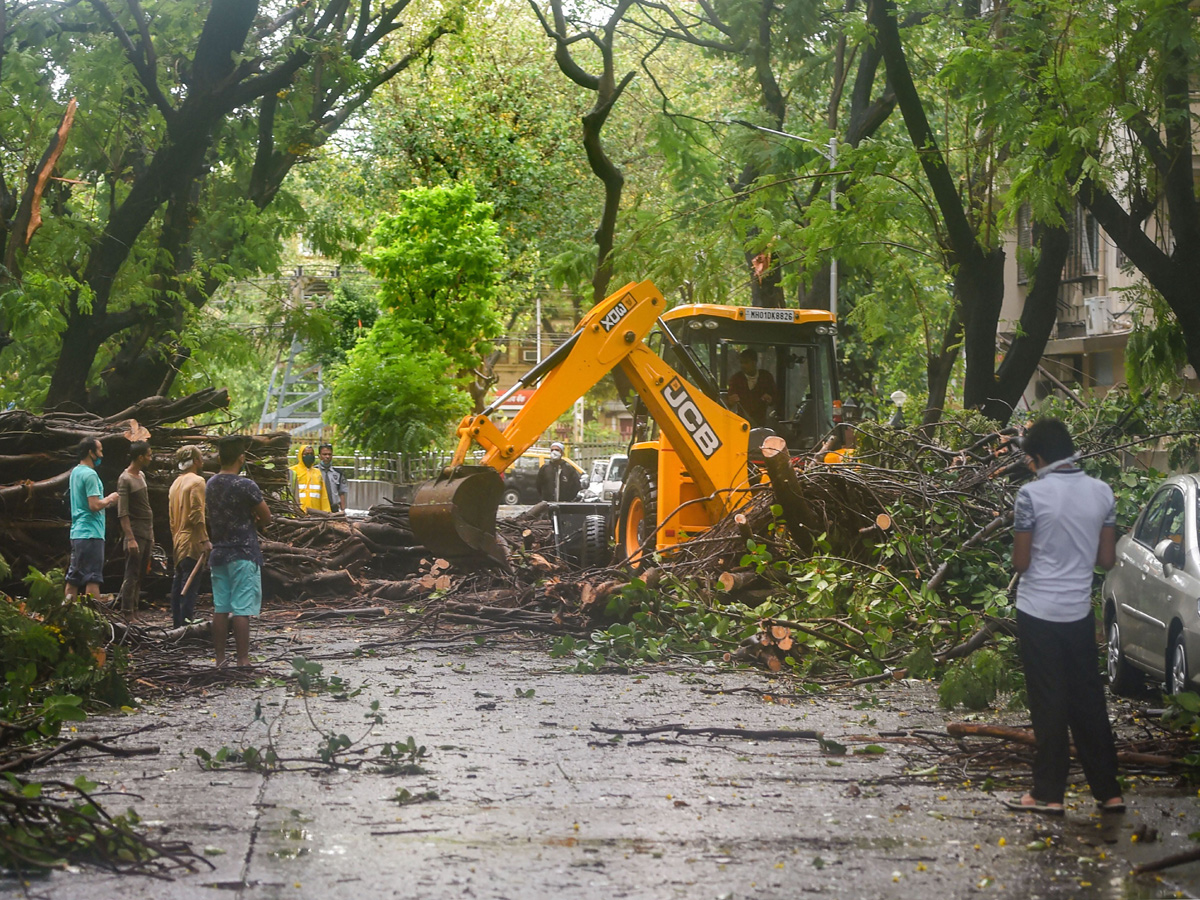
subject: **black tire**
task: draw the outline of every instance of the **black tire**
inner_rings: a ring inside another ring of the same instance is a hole
[[[515,488],[506,488],[502,497],[502,501],[504,505],[516,505],[520,504],[520,492]]]
[[[1107,635],[1106,674],[1111,693],[1116,696],[1128,696],[1138,693],[1144,686],[1144,675],[1130,663],[1124,653],[1119,625],[1114,614],[1108,624]]]
[[[618,543],[617,550],[619,558],[636,568],[643,567],[656,548],[655,536],[657,528],[657,489],[655,476],[640,465],[634,465],[628,471],[622,491],[617,530]]]
[[[1190,673],[1184,640],[1182,633],[1178,633],[1173,637],[1168,650],[1167,661],[1166,684],[1167,692],[1173,695],[1189,690],[1189,679]]]
[[[609,563],[611,556],[606,516],[600,515],[588,515],[585,520],[583,543],[580,556],[580,564],[585,568],[592,568],[604,566]]]

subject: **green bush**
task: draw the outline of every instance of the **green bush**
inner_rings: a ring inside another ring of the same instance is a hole
[[[121,672],[125,665],[124,652],[108,653],[104,647],[109,632],[101,617],[85,603],[65,600],[62,573],[56,569],[45,575],[33,568],[25,579],[29,595],[23,600],[0,594],[0,662],[6,675],[0,690],[0,714],[5,722],[20,726],[4,732],[4,740],[31,740],[57,733],[61,722],[85,719],[84,706],[91,700],[110,705],[124,705],[131,701]]]

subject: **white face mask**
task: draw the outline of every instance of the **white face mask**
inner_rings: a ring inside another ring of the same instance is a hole
[[[556,449],[551,451],[550,455],[551,459],[557,460],[561,458],[563,454],[561,450]]]

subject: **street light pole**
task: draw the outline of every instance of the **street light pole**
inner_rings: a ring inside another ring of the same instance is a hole
[[[835,322],[837,321],[838,309],[838,281],[839,277],[837,256],[835,251],[831,249],[830,275],[829,286],[830,296],[829,300],[831,313]],[[837,151],[837,141],[836,136],[831,136],[829,140],[829,154],[828,159],[831,169],[836,169]],[[837,206],[837,180],[836,176],[831,176],[830,199],[831,208],[836,214]]]

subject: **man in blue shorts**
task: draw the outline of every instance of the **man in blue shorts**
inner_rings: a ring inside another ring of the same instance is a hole
[[[103,574],[105,543],[105,510],[117,503],[118,495],[115,491],[103,497],[103,485],[95,468],[103,461],[103,447],[98,439],[85,439],[76,448],[77,465],[71,472],[69,479],[69,499],[71,515],[70,541],[71,555],[66,580],[65,596],[68,601],[77,597],[82,587],[92,597],[98,596]]]
[[[218,444],[220,471],[207,482],[206,497],[209,535],[212,547],[210,561],[214,608],[213,631],[216,665],[225,665],[225,646],[231,618],[238,667],[249,667],[249,618],[260,614],[262,595],[261,573],[262,559],[256,525],[266,525],[272,518],[259,487],[250,479],[240,475],[245,463],[246,438],[234,435],[222,439]]]

